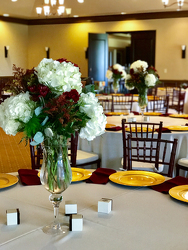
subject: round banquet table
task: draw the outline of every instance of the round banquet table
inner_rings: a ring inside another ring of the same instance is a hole
[[[99,154],[101,158],[101,167],[106,168],[110,168],[118,170],[121,166],[121,162],[123,155],[123,153],[122,130],[116,132],[112,131],[107,131],[102,135],[89,142],[87,140],[79,138],[79,149]],[[179,158],[188,157],[188,131],[171,131],[171,133],[162,133],[162,138],[168,140],[172,140],[177,137],[178,143],[176,153],[176,162]],[[167,126],[176,125],[185,125],[188,121],[188,120],[180,118],[175,118],[159,116],[150,116],[150,122],[158,122],[163,121],[163,127]],[[116,125],[121,127],[121,120],[127,118],[127,116],[107,116],[107,123]],[[137,122],[141,120],[141,116],[136,116]]]
[[[73,200],[77,203],[78,209],[78,213],[83,215],[83,231],[79,232],[70,232],[64,237],[61,235],[53,237],[43,233],[42,227],[50,222],[53,218],[52,206],[48,199],[49,194],[42,185],[34,186],[24,186],[20,183],[8,188],[0,189],[1,196],[0,211],[0,226],[1,230],[0,239],[0,249],[4,250],[8,250],[12,249],[17,250],[25,249],[30,250],[60,250],[64,249],[91,250],[102,250],[107,249],[112,250],[121,249],[136,250],[145,249],[154,250],[163,249],[168,250],[187,249],[187,241],[188,229],[187,225],[188,211],[187,204],[172,198],[167,194],[163,194],[155,191],[147,187],[130,187],[120,185],[110,182],[105,185],[89,184],[82,182],[78,182],[70,185],[68,189],[63,194],[64,199],[60,207],[60,218],[63,219],[64,209],[64,202],[68,200]],[[13,226],[6,226],[6,210],[19,208],[20,212],[20,224]],[[99,213],[97,211],[98,200],[105,197],[113,200],[113,206],[112,210],[109,214]]]

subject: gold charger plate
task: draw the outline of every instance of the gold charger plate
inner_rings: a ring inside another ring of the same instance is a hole
[[[109,178],[112,182],[123,185],[130,186],[148,186],[157,185],[162,183],[165,181],[165,177],[157,173],[146,171],[136,171],[132,170],[134,171],[127,171],[117,172],[109,176]]]
[[[108,124],[107,122],[106,127],[107,128],[112,128],[117,126],[113,124]]]
[[[9,187],[17,183],[18,182],[18,178],[15,176],[9,174],[1,173],[0,174],[0,189],[4,188]]]
[[[181,201],[188,202],[188,185],[180,185],[182,186],[177,186],[170,189],[169,192],[170,196],[176,199]]]
[[[188,131],[188,126],[165,126],[165,128],[166,128],[173,131]]]
[[[142,132],[147,132],[147,128],[146,127],[142,127],[142,128],[141,127],[137,127],[137,128],[137,132],[141,132],[141,129],[142,129]],[[132,127],[131,130],[133,132],[135,132],[136,131],[135,127]],[[124,129],[127,130],[125,131],[130,132],[130,128],[129,127]],[[150,128],[148,128],[148,132],[152,132],[152,129]]]
[[[163,113],[157,112],[145,112],[144,115],[149,116],[158,116],[162,114]]]
[[[169,115],[169,117],[178,118],[188,118],[188,114],[173,114]]]
[[[105,114],[109,115],[113,115],[115,116],[124,115],[128,115],[130,113],[122,112],[109,112]]]
[[[88,170],[79,168],[71,168],[72,170],[72,182],[75,182],[85,180],[89,178],[92,174],[92,172]]]

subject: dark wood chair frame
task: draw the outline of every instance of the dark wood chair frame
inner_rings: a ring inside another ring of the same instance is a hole
[[[157,112],[168,113],[169,105],[169,95],[165,95],[167,96],[153,96],[153,98],[151,108],[149,107],[151,106],[147,106],[146,109],[147,112]]]
[[[146,138],[130,137],[132,136],[128,135],[128,170],[132,170],[132,161],[143,162],[152,163],[154,164],[156,169],[158,169],[159,164],[167,165],[168,167],[168,172],[166,173],[162,173],[162,174],[172,178],[175,161],[176,152],[177,144],[177,139],[172,140],[174,141],[160,139]],[[167,156],[167,150],[168,144],[171,149],[170,158],[166,160],[166,157],[169,157],[169,153]],[[135,142],[135,146],[133,146],[132,142]],[[160,152],[162,157],[159,158]]]
[[[129,133],[132,138],[134,136],[142,138],[144,137],[149,138],[147,137],[153,138],[156,134],[157,131],[157,136],[158,140],[160,137],[161,139],[163,122],[161,121],[158,123],[137,122],[126,122],[126,119],[122,119],[122,131],[123,149],[123,168],[126,169],[127,169],[128,163],[128,150],[127,137]],[[136,128],[134,132],[132,132],[132,127]],[[127,126],[129,128],[129,132],[126,131]],[[140,128],[142,129],[138,131],[138,128]],[[145,130],[143,133],[143,129],[145,128]]]
[[[132,111],[133,99],[133,94],[117,95],[113,94],[112,97],[112,110],[110,111],[114,112],[123,111],[127,111],[131,112]]]

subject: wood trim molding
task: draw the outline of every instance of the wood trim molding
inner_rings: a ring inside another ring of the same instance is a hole
[[[137,20],[142,20],[155,19],[176,18],[183,18],[188,17],[188,11],[167,11],[165,12],[161,12],[141,13],[130,14],[120,15],[114,15],[94,16],[87,16],[74,18],[74,17],[53,18],[48,18],[42,19],[38,18],[32,19],[25,19],[9,17],[0,16],[0,20],[8,22],[18,23],[28,25],[39,25],[60,24],[80,23],[87,22],[112,22],[116,21]]]

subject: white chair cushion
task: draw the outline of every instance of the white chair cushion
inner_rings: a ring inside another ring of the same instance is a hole
[[[133,171],[135,169],[147,171],[153,171],[159,173],[163,171],[164,167],[164,165],[163,164],[159,164],[158,169],[156,169],[154,164],[153,163],[141,162],[133,161],[132,163],[132,167]],[[121,163],[123,166],[123,157]]]
[[[77,165],[82,164],[88,163],[99,159],[99,156],[97,154],[93,153],[80,150],[77,150],[77,156],[76,163]],[[70,155],[69,158],[70,160]],[[70,151],[69,152],[70,154]]]
[[[180,165],[188,168],[188,158],[182,158],[178,160],[178,164]]]

